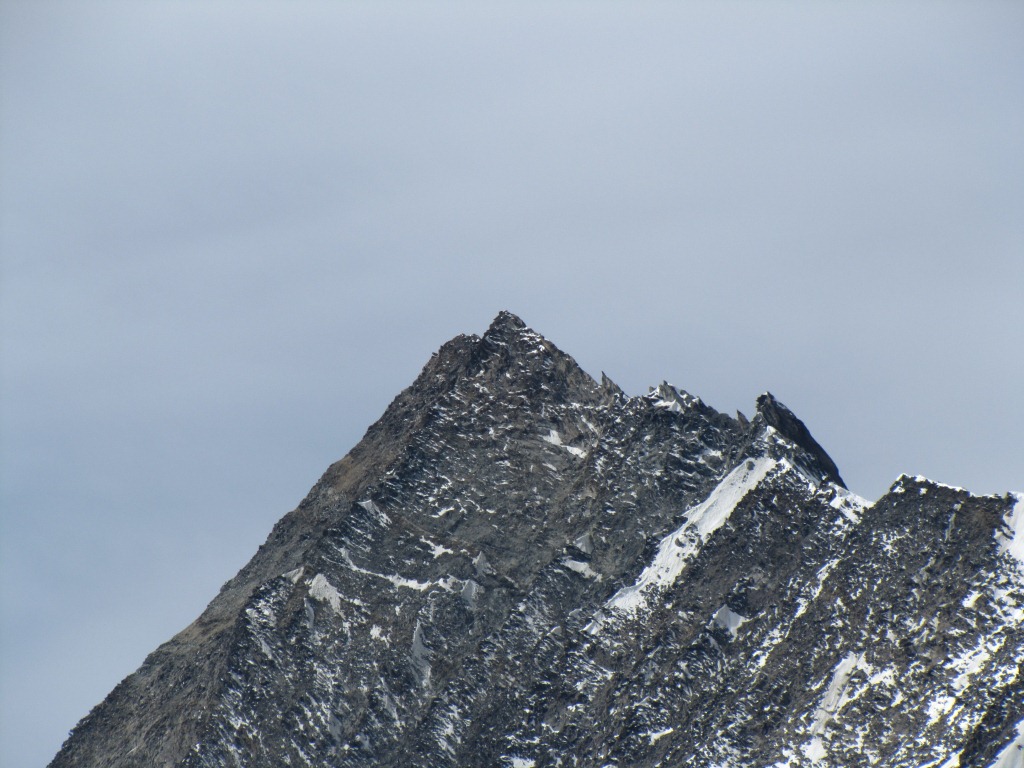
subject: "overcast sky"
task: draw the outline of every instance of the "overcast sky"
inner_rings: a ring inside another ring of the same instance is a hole
[[[499,309],[512,309],[597,376],[603,370],[632,395],[666,379],[723,411],[752,411],[756,395],[769,389],[805,421],[857,493],[876,499],[902,471],[989,493],[1024,489],[1024,4],[1006,3],[192,3],[57,4],[3,0],[0,4],[0,363],[2,666],[0,670],[0,764],[13,767],[48,763],[71,727],[150,651],[192,620],[333,461],[344,455],[443,342],[459,332],[482,332]]]

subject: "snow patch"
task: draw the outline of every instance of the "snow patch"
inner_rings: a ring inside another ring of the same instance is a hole
[[[996,759],[988,768],[1024,768],[1024,719],[1016,724],[1017,737],[997,755]]]
[[[833,483],[829,483],[830,487],[835,491],[836,495],[834,499],[830,502],[830,506],[840,511],[855,524],[860,522],[860,515],[868,508],[873,505],[870,501],[852,492]]]
[[[423,591],[432,586],[432,582],[421,582],[394,574],[389,574],[385,575],[379,574],[373,574],[385,579],[390,582],[393,586],[416,590]]]
[[[822,740],[820,736],[814,736],[809,743],[805,745],[801,748],[807,758],[815,763],[826,757],[827,753]]]
[[[629,615],[646,605],[648,593],[665,589],[673,583],[714,532],[726,522],[732,512],[750,490],[757,486],[776,465],[775,461],[769,458],[745,461],[728,474],[704,501],[687,511],[683,525],[662,540],[655,558],[643,571],[635,584],[620,589],[606,604],[610,608]]]
[[[971,678],[984,669],[987,664],[991,659],[991,654],[987,646],[986,640],[983,636],[981,643],[977,647],[968,649],[949,662],[949,667],[960,673],[951,684],[954,690],[958,693],[967,688]]]
[[[475,609],[477,600],[485,591],[484,587],[470,579],[465,581],[464,585],[460,593],[460,597],[470,609]]]
[[[338,549],[340,554],[349,568],[354,571],[389,581],[394,587],[402,587],[422,591],[434,585],[432,582],[420,582],[413,579],[406,578],[396,574],[380,574],[357,566],[352,560],[346,548],[343,547]]]
[[[417,619],[414,629],[410,654],[410,658],[414,668],[421,674],[421,682],[424,687],[429,687],[431,678],[431,665],[430,661],[431,651],[426,645],[424,639],[422,625]]]
[[[601,581],[603,577],[592,568],[588,563],[574,560],[569,558],[564,558],[561,562],[562,565],[575,572],[586,577]]]
[[[445,554],[454,554],[454,551],[444,546],[431,541],[424,537],[420,537],[420,541],[424,544],[431,550],[432,556],[435,559]]]
[[[928,704],[927,710],[928,718],[927,727],[930,727],[950,711],[956,702],[956,697],[945,695],[940,695]]]
[[[844,696],[852,676],[858,667],[865,666],[865,653],[858,654],[850,652],[839,662],[834,671],[828,687],[815,713],[809,742],[800,748],[811,762],[817,762],[827,755],[822,738],[827,725],[850,700]]]
[[[966,489],[956,486],[946,484],[935,481],[920,475],[914,475],[913,480],[917,483],[922,484],[926,484],[931,486],[965,493],[969,493]],[[923,489],[919,492],[923,495],[924,491]]]
[[[563,444],[561,436],[557,430],[551,429],[547,436],[542,436],[542,439],[550,444],[563,448],[568,452],[580,458],[585,457],[586,453],[583,449]]]
[[[857,654],[850,652],[838,664],[834,672],[828,688],[815,714],[815,719],[812,732],[818,734],[822,733],[829,720],[833,718],[838,709],[838,704],[847,686],[852,675],[858,666],[864,662],[864,654]]]
[[[974,590],[963,599],[962,606],[967,609],[974,609],[978,600],[983,595],[982,591]]]
[[[309,583],[309,595],[315,599],[328,604],[336,614],[341,614],[341,601],[342,597],[340,593],[327,579],[323,574],[317,573]]]
[[[543,440],[553,445],[561,447],[563,445],[560,434],[557,430],[551,429],[547,436],[542,436]]]
[[[380,510],[372,500],[365,500],[357,502],[360,507],[374,515],[378,522],[382,525],[389,525],[391,521],[389,517],[384,512]]]
[[[732,611],[727,605],[723,605],[719,609],[712,617],[714,622],[724,630],[728,631],[731,637],[735,639],[738,633],[739,628],[750,619]]]

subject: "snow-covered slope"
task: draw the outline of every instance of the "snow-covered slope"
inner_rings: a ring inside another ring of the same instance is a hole
[[[1024,502],[1019,496],[981,497],[919,478],[902,477],[873,505],[845,489],[837,468],[800,420],[768,393],[759,398],[754,419],[731,418],[665,383],[643,397],[628,397],[606,378],[598,384],[564,354],[509,313],[500,314],[483,337],[463,336],[446,343],[350,454],[333,466],[195,623],[157,650],[77,726],[52,766],[675,766],[1019,766],[1024,701]]]

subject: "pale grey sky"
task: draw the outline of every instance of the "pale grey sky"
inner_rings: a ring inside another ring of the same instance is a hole
[[[770,389],[806,422],[856,492],[874,499],[903,471],[988,493],[1024,489],[1024,6],[1015,2],[911,3],[369,3],[0,2],[0,463],[2,623],[0,685],[0,764],[45,765],[71,727],[151,650],[193,619],[332,461],[344,455],[441,343],[459,332],[482,332],[498,309],[510,308],[598,376],[603,369],[631,394],[667,379],[723,411],[751,410],[757,393]]]

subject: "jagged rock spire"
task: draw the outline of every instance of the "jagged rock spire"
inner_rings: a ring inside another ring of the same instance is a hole
[[[519,316],[506,310],[501,310],[496,316],[485,333],[485,337],[498,338],[502,338],[522,330],[526,330],[527,326]]]
[[[762,418],[765,423],[777,430],[785,437],[806,451],[813,457],[824,476],[841,487],[846,488],[846,484],[841,478],[838,468],[831,458],[812,436],[805,424],[790,410],[773,396],[769,391],[758,397],[756,403],[756,414]]]

